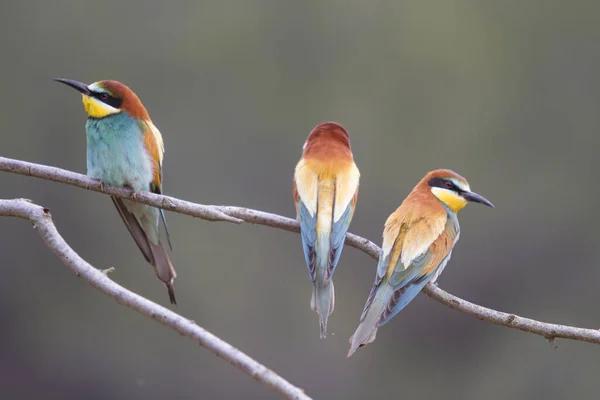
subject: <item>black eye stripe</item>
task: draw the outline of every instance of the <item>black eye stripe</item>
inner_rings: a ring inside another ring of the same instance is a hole
[[[445,179],[437,177],[429,180],[428,184],[432,187],[438,187],[455,191],[455,192],[460,193],[465,192],[457,186],[454,182],[448,179]]]
[[[105,92],[93,92],[92,95],[95,98],[115,108],[120,108],[122,104],[123,100],[112,96],[109,94]],[[105,99],[102,97],[106,97]]]

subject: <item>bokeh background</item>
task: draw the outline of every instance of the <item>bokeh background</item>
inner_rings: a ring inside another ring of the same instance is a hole
[[[469,178],[472,188],[496,203],[496,210],[472,204],[461,213],[462,236],[439,285],[452,293],[479,304],[541,320],[600,328],[600,285],[598,152],[600,123],[600,3],[589,1],[287,1],[125,2],[37,1],[19,2],[3,0],[0,7],[0,154],[85,173],[85,115],[79,94],[50,78],[63,77],[89,82],[113,78],[127,83],[141,98],[166,140],[164,175],[166,194],[201,203],[240,205],[293,217],[291,178],[307,134],[319,121],[336,120],[349,130],[355,158],[362,174],[360,197],[351,230],[380,244],[383,222],[427,171],[444,166]],[[335,276],[337,300],[327,340],[319,340],[317,316],[308,306],[311,289],[298,235],[260,226],[212,223],[168,212],[176,269],[177,311],[274,369],[317,399],[418,398],[473,399],[598,398],[600,351],[595,345],[559,340],[556,350],[543,338],[476,320],[421,295],[378,333],[377,341],[346,360],[347,340],[355,329],[374,276],[375,261],[355,249],[346,247]],[[4,399],[45,398],[78,399],[275,399],[277,395],[185,338],[115,303],[74,276],[48,250],[27,222],[0,219],[0,397]],[[167,306],[166,292],[142,258],[107,196],[56,183],[0,173],[1,198],[27,197],[51,209],[58,228],[78,253],[99,268],[117,267],[111,277],[125,287]]]

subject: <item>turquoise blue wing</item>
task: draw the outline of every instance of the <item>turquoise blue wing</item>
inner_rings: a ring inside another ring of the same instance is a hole
[[[304,255],[310,278],[314,284],[316,280],[316,262],[315,255],[316,233],[316,216],[311,216],[309,211],[300,199],[298,202],[298,215],[297,217],[300,224],[302,242]]]
[[[444,267],[450,258],[457,232],[457,228],[452,224],[448,224],[443,232],[432,244],[427,251],[413,259],[410,265],[404,267],[399,258],[390,277],[386,276],[389,263],[390,255],[380,258],[375,282],[367,301],[361,319],[365,318],[370,308],[374,307],[380,315],[377,320],[376,327],[380,327],[386,323],[411,302],[416,296],[431,279],[439,269]]]
[[[338,221],[332,223],[332,227],[330,241],[331,241],[329,262],[328,269],[328,276],[331,277],[335,270],[341,255],[343,248],[346,235],[352,218],[354,213],[355,205],[351,202],[346,209]]]
[[[393,248],[399,245],[404,247],[404,236],[397,236],[396,242],[389,251],[389,255],[380,255],[376,278],[366,303],[359,326],[351,338],[349,357],[357,348],[375,340],[377,329],[385,324],[410,303],[423,288],[450,259],[451,252],[458,235],[458,225],[448,221],[444,231],[431,241],[422,254],[408,257],[413,257],[409,265],[402,264],[402,253],[394,265],[390,263],[390,258],[396,253]],[[413,251],[423,251],[419,248],[409,247]],[[413,236],[408,240],[416,240],[420,239]],[[402,235],[402,226],[398,232]]]
[[[429,265],[433,262],[438,262],[439,257],[432,254],[430,250],[425,253],[416,258],[408,268],[404,270],[396,270],[392,275],[388,283],[393,288],[393,293],[385,309],[378,322],[378,326],[384,325],[410,303],[431,279],[439,268],[443,268],[450,258],[451,252],[447,254],[435,268],[426,273],[422,272],[429,269]]]
[[[416,296],[431,279],[435,275],[438,270],[443,269],[449,260],[459,231],[458,224],[449,219],[444,230],[438,238],[429,246],[428,250],[421,255],[414,258],[409,266],[406,269],[399,261],[396,266],[387,283],[388,287],[392,289],[392,294],[388,301],[387,305],[378,322],[378,326],[382,326],[392,318],[412,301]]]

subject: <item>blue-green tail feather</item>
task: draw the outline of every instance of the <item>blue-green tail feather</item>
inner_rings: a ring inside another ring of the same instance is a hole
[[[317,233],[315,252],[315,267],[316,271],[313,292],[311,299],[311,307],[319,314],[320,328],[320,334],[321,338],[326,338],[327,320],[329,315],[333,312],[335,300],[334,295],[334,289],[333,282],[330,275],[330,242],[331,237],[329,232]]]
[[[332,222],[331,232],[316,232],[317,215],[312,217],[301,200],[298,205],[298,218],[300,223],[303,249],[308,271],[314,286],[311,298],[311,308],[319,314],[320,330],[321,339],[326,337],[327,324],[328,316],[333,312],[335,303],[335,292],[332,277],[341,255],[347,230],[351,221],[354,209],[352,205],[348,206],[341,218],[336,222]]]

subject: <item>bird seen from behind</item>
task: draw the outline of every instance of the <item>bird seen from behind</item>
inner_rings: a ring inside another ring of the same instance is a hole
[[[300,224],[303,250],[313,288],[310,305],[319,315],[320,337],[325,339],[326,335],[328,317],[334,310],[335,296],[332,278],[342,252],[347,231],[354,213],[358,192],[360,173],[354,161],[348,134],[343,126],[334,122],[326,122],[318,125],[311,131],[304,145],[302,156],[295,169],[293,188],[293,195],[296,208],[297,218]]]

